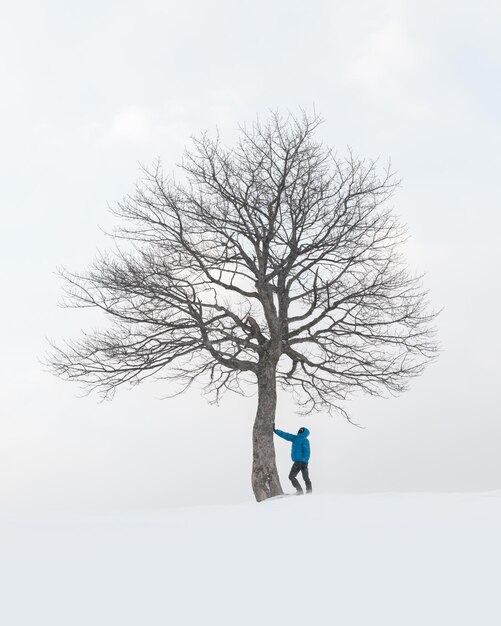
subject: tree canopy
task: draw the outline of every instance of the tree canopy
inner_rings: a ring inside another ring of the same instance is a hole
[[[112,324],[52,350],[50,361],[55,372],[66,379],[75,379],[108,398],[123,384],[136,384],[151,376],[177,381],[185,387],[200,379],[216,400],[224,390],[242,391],[242,384],[256,380],[262,361],[271,359],[279,385],[295,392],[302,411],[336,408],[346,414],[341,402],[356,389],[374,395],[402,391],[411,377],[420,373],[436,351],[431,313],[420,277],[409,272],[400,249],[407,234],[387,203],[399,183],[390,169],[352,155],[339,157],[314,137],[321,121],[318,116],[282,117],[275,113],[267,122],[241,128],[240,140],[231,149],[206,134],[194,139],[180,167],[180,180],[164,175],[160,162],[144,171],[135,191],[112,208],[120,224],[114,235],[116,251],[100,255],[88,271],[82,273],[64,272],[69,306],[101,308]]]

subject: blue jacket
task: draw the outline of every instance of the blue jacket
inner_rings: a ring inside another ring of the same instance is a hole
[[[288,441],[292,442],[291,458],[293,462],[301,462],[308,463],[310,456],[310,444],[307,438],[310,432],[306,427],[303,432],[296,435],[292,434],[276,429],[274,430],[275,434]]]

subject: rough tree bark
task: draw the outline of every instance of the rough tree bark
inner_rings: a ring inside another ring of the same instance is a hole
[[[70,307],[100,309],[112,324],[59,347],[55,345],[47,360],[55,373],[65,379],[76,380],[110,398],[121,385],[135,385],[152,376],[181,385],[181,391],[200,380],[216,402],[225,389],[243,393],[257,383],[258,403],[253,433],[252,489],[258,502],[282,492],[276,469],[272,428],[276,413],[277,386],[294,393],[300,412],[336,410],[349,419],[343,401],[356,390],[373,395],[403,392],[411,378],[421,373],[436,352],[432,322],[434,318],[419,276],[410,274],[398,249],[407,235],[386,204],[398,184],[392,172],[373,161],[338,157],[314,137],[321,120],[304,114],[299,118],[272,115],[269,122],[241,128],[241,138],[231,150],[204,135],[195,140],[181,167],[183,182],[165,177],[159,164],[147,171],[132,195],[125,197],[113,210],[121,224],[113,235],[117,252],[101,255],[86,273],[63,272]]]
[[[257,376],[258,394],[258,402],[256,416],[253,429],[253,451],[252,486],[255,497],[258,502],[274,496],[283,494],[277,470],[273,437],[273,427],[275,420],[277,401],[276,370],[276,363],[268,357],[263,357],[259,364]]]

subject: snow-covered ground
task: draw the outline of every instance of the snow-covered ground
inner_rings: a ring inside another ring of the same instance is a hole
[[[0,515],[0,625],[7,626],[116,626],[281,625],[488,626],[501,624],[501,491],[476,494],[436,494],[314,495],[277,499],[260,504],[249,502],[238,505],[105,514]]]

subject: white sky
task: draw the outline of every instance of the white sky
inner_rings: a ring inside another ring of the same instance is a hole
[[[149,164],[160,155],[168,171],[178,162],[190,134],[217,128],[230,143],[239,124],[269,110],[314,106],[327,119],[322,131],[325,142],[343,152],[349,144],[360,156],[390,158],[405,182],[395,198],[395,208],[410,228],[409,261],[418,270],[425,270],[434,306],[444,309],[438,323],[443,352],[439,360],[399,398],[388,400],[361,399],[351,403],[352,414],[367,429],[359,431],[340,419],[319,414],[305,420],[294,416],[291,399],[281,397],[277,425],[289,431],[305,423],[312,431],[311,477],[318,490],[464,490],[501,488],[501,424],[498,398],[500,227],[501,6],[498,2],[286,1],[105,1],[80,3],[2,0],[0,22],[0,231],[2,358],[0,364],[0,509],[153,507],[179,503],[230,502],[250,497],[251,430],[256,398],[227,397],[219,408],[211,407],[194,391],[173,402],[158,399],[167,391],[160,383],[121,393],[112,403],[98,404],[97,398],[77,398],[78,388],[42,372],[39,362],[46,348],[46,335],[57,340],[96,323],[82,312],[57,309],[62,285],[54,273],[57,265],[82,270],[106,242],[99,228],[111,224],[107,206],[131,191],[138,176],[138,162]],[[280,472],[287,488],[289,444],[277,440]]]

